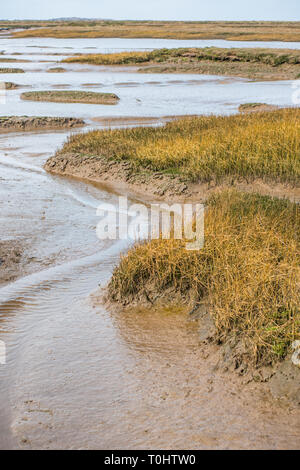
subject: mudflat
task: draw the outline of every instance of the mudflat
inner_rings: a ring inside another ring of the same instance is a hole
[[[42,130],[53,129],[69,129],[83,126],[84,122],[82,119],[76,118],[51,117],[31,116],[0,116],[0,133],[12,132],[25,131]]]

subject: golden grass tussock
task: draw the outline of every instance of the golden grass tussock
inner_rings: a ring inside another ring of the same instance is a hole
[[[250,22],[211,21],[193,22],[171,21],[120,21],[101,20],[97,21],[64,21],[48,23],[47,22],[15,23],[5,23],[6,27],[24,28],[22,30],[13,32],[14,37],[46,37],[67,38],[86,37],[95,38],[99,37],[108,38],[114,37],[127,38],[161,38],[184,39],[221,39],[239,41],[300,41],[300,22]]]
[[[247,361],[257,366],[269,364],[285,356],[293,340],[300,339],[300,210],[298,204],[255,194],[241,193],[235,190],[228,190],[209,197],[205,213],[205,243],[203,249],[196,251],[187,251],[183,240],[154,240],[136,244],[121,260],[120,264],[115,269],[108,287],[109,296],[113,301],[129,302],[143,294],[145,287],[151,291],[162,295],[170,288],[180,294],[183,300],[203,301],[208,304],[217,329],[216,340],[223,341],[233,334],[247,345]]]
[[[287,49],[272,49],[256,48],[252,49],[238,48],[226,48],[206,47],[204,48],[187,48],[165,49],[159,49],[151,51],[137,51],[102,54],[83,54],[64,59],[64,62],[69,63],[75,62],[92,64],[97,65],[117,65],[154,64],[179,63],[185,64],[192,63],[197,63],[203,61],[226,62],[241,62],[258,63],[277,67],[283,64],[296,65],[300,65],[300,51]]]
[[[300,108],[288,108],[272,111],[229,116],[211,116],[189,117],[172,121],[161,127],[141,127],[128,129],[98,130],[71,136],[58,154],[79,154],[104,157],[108,159],[127,160],[134,164],[136,170],[152,172],[158,171],[179,176],[183,181],[194,182],[216,182],[242,180],[249,182],[259,178],[269,182],[289,183],[298,186],[300,181]]]

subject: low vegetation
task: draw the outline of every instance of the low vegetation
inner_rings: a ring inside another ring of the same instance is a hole
[[[207,21],[197,22],[167,21],[113,21],[109,20],[79,21],[28,22],[2,22],[2,26],[6,28],[22,28],[22,30],[13,32],[14,37],[47,37],[66,38],[87,37],[94,38],[98,37],[109,38],[115,37],[126,38],[159,38],[182,39],[221,39],[239,41],[300,41],[300,22],[237,22]]]
[[[0,62],[19,62],[19,60],[14,58],[10,58],[4,57],[0,55]]]
[[[75,103],[103,104],[109,105],[116,104],[119,100],[118,96],[112,93],[99,93],[93,92],[71,91],[36,91],[34,92],[26,92],[21,94],[21,99],[26,100],[39,101],[52,102]]]
[[[18,68],[0,68],[0,73],[13,73],[11,74],[16,73],[22,73],[26,72],[22,69]]]
[[[4,86],[3,84],[0,83],[0,87],[1,89],[1,85],[3,85],[6,90],[11,90],[19,88],[20,85],[16,84],[12,82],[4,82]]]
[[[248,113],[266,111],[270,111],[274,110],[279,109],[279,106],[275,105],[271,105],[264,103],[259,103],[253,102],[255,103],[244,103],[239,106],[239,108],[238,108],[241,113]]]
[[[284,357],[293,340],[300,339],[300,213],[299,206],[286,200],[272,199],[267,197],[230,190],[215,194],[208,200],[205,215],[205,243],[203,249],[196,251],[187,251],[183,240],[154,240],[135,245],[121,260],[120,265],[116,267],[108,287],[109,296],[113,301],[130,302],[145,296],[146,288],[149,293],[146,298],[164,296],[167,291],[174,298],[175,293],[180,294],[183,300],[191,304],[204,303],[208,306],[216,327],[216,340],[222,342],[233,336],[236,342],[242,340],[244,344],[242,360],[257,366],[270,364]]]
[[[50,73],[62,73],[66,72],[66,69],[62,67],[55,67],[48,69],[47,72]]]
[[[240,180],[250,182],[258,178],[271,182],[289,183],[298,186],[300,182],[300,108],[289,108],[272,111],[228,116],[205,116],[184,118],[170,122],[161,127],[140,127],[128,129],[98,130],[72,136],[58,153],[89,156],[129,162],[134,165],[136,171],[152,173],[157,172],[178,176],[185,182],[216,182]]]
[[[141,51],[125,52],[105,54],[95,54],[81,55],[65,59],[64,62],[73,62],[88,63],[98,65],[129,65],[151,63],[160,63],[181,61],[186,62],[207,60],[219,62],[249,62],[260,63],[275,66],[275,67],[283,64],[300,65],[300,51],[296,50],[282,49],[249,49],[204,47],[206,48],[188,48],[166,49],[159,49],[151,51]]]
[[[64,62],[71,63],[76,62],[97,65],[139,65],[141,72],[162,73],[195,73],[219,75],[239,76],[248,78],[259,79],[295,79],[299,76],[300,70],[300,51],[295,50],[249,49],[230,49],[210,47],[204,48],[195,48],[161,49],[152,51],[140,52],[127,52],[107,54],[96,54],[80,55],[65,59]]]

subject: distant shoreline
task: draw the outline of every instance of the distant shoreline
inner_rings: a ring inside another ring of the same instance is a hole
[[[236,41],[300,41],[300,22],[292,21],[212,21],[151,21],[83,20],[69,20],[35,21],[0,21],[0,30],[9,31],[19,28],[18,32],[13,32],[13,37],[48,37],[73,38],[77,37],[106,38],[118,37],[123,38],[155,38],[178,39],[222,39]]]

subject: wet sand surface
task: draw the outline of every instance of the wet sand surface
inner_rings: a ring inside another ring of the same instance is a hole
[[[95,300],[100,285],[105,286],[122,252],[128,248],[127,241],[101,241],[96,237],[97,207],[102,202],[117,203],[117,195],[108,192],[104,186],[49,175],[42,169],[46,159],[55,153],[69,135],[69,131],[0,135],[0,162],[1,240],[26,240],[26,255],[30,262],[20,278],[0,288],[0,340],[6,343],[6,365],[0,365],[0,448],[49,449],[131,449],[282,448],[299,448],[299,411],[271,400],[264,387],[243,386],[241,378],[215,371],[216,353],[214,347],[203,349],[199,343],[197,323],[189,321],[185,313],[176,308],[170,311],[150,312],[146,311],[112,312],[102,303]],[[190,89],[186,75],[182,87],[176,83],[168,85],[168,77],[160,78],[160,85],[140,86],[145,102],[140,106],[135,87],[118,87],[111,84],[139,80],[132,75],[123,77],[105,72],[68,73],[59,79],[73,87],[83,83],[103,83],[113,92],[118,91],[125,104],[116,106],[114,125],[131,125],[133,121],[120,123],[119,117],[161,116],[201,112],[201,102],[212,112],[234,112],[240,102],[235,104],[216,90],[221,86],[223,91],[232,84],[207,83],[197,103],[194,84]],[[20,103],[19,114],[60,116],[69,115],[88,119],[88,128],[107,125],[106,121],[94,122],[93,118],[111,119],[112,111],[106,112],[104,106],[45,104]],[[34,88],[48,88],[50,83],[58,83],[58,77],[45,71],[40,74],[23,74]],[[2,112],[8,116],[19,101],[19,91],[12,91]],[[288,101],[288,90],[285,84],[278,85],[278,100]],[[246,99],[249,89],[246,81],[238,81]],[[184,96],[184,105],[175,103],[176,90]],[[208,93],[220,94],[210,100]],[[152,100],[153,89],[157,95]]]

